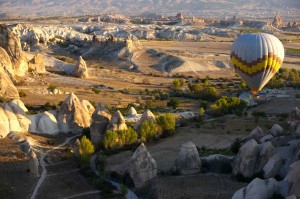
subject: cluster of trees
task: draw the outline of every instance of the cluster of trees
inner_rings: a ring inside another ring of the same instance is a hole
[[[159,139],[162,136],[166,137],[173,134],[175,131],[175,118],[172,114],[168,113],[162,115],[158,117],[156,121],[154,120],[147,120],[141,123],[137,133],[133,128],[130,127],[126,130],[117,132],[109,130],[107,131],[102,139],[102,144],[104,149],[112,149],[121,148],[125,146],[130,146],[140,142],[145,142]]]
[[[137,132],[130,127],[127,130],[121,131],[116,132],[111,130],[107,130],[103,138],[102,137],[102,142],[104,149],[123,148],[121,147],[134,144],[137,142],[138,136]]]
[[[213,114],[216,115],[233,114],[231,113],[240,114],[247,106],[247,102],[238,98],[234,97],[222,96],[222,97],[214,102],[210,107],[212,111]]]
[[[282,88],[286,86],[292,86],[297,82],[299,81],[300,77],[300,71],[296,70],[297,69],[281,68],[277,74],[271,79],[267,85],[267,87],[272,88]]]
[[[216,100],[220,97],[220,93],[213,87],[209,86],[203,86],[202,84],[196,83],[198,84],[188,84],[189,92],[197,98],[203,100],[212,102]]]
[[[94,146],[90,140],[85,136],[83,136],[80,141],[79,156],[80,165],[85,166],[89,165],[89,162],[91,157],[94,153]]]

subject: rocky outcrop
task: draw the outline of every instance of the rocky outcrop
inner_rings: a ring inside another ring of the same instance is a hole
[[[127,115],[129,116],[133,116],[137,115],[137,112],[134,107],[130,107],[130,108]]]
[[[145,145],[142,143],[136,150],[133,155],[130,162],[130,175],[134,182],[135,186],[135,187],[139,187],[143,186],[145,182],[151,179],[157,175],[157,166],[156,161],[155,161],[147,150]]]
[[[276,124],[274,124],[270,130],[270,134],[275,137],[277,137],[283,135],[283,129],[280,125]]]
[[[277,28],[281,27],[282,25],[283,27],[283,21],[278,13],[274,18],[273,22],[273,26]]]
[[[100,103],[99,103],[98,107],[97,107],[92,115],[92,123],[90,129],[90,134],[92,143],[93,141],[94,146],[100,146],[101,140],[102,140],[102,136],[104,135],[108,125],[111,119],[111,115],[107,109]]]
[[[201,163],[199,155],[196,147],[194,143],[190,142],[187,142],[181,146],[180,151],[178,157],[175,162],[175,165],[176,169],[180,170],[181,173],[186,174],[192,174],[199,173],[201,168]]]
[[[57,118],[59,123],[59,125],[61,132],[66,132],[81,133],[82,129],[85,128],[89,127],[91,123],[91,117],[84,107],[81,102],[74,93],[71,93],[67,98],[62,104],[59,109]]]
[[[233,195],[232,199],[257,199],[268,199],[272,198],[273,194],[277,193],[278,191],[278,182],[274,179],[272,178],[267,180],[263,180],[258,178],[255,178],[248,186],[239,190]]]
[[[233,163],[233,174],[235,175],[240,174],[244,176],[245,177],[251,178],[254,174],[258,156],[259,154],[259,146],[255,140],[253,139],[251,139],[242,146],[239,151],[238,154]]]
[[[93,105],[87,100],[82,100],[81,102],[85,110],[91,115],[94,113],[95,109]]]
[[[263,143],[259,145],[259,157],[258,157],[255,169],[255,173],[260,173],[263,169],[266,164],[269,160],[272,155],[274,154],[275,150],[275,149],[272,144],[272,143],[268,141],[268,142]]]
[[[4,50],[1,46],[0,49],[0,68],[4,69],[4,70],[12,80],[14,77],[14,68],[12,64],[11,60],[5,49]]]
[[[19,98],[19,94],[17,89],[6,72],[5,72],[3,68],[0,67],[0,96],[5,98],[12,99]]]
[[[4,25],[0,25],[0,47],[1,47],[6,51],[10,58],[13,66],[14,71],[14,75],[20,76],[24,76],[28,70],[28,66],[27,59],[22,50],[20,39]]]
[[[146,110],[142,115],[139,121],[138,121],[136,125],[136,129],[139,129],[141,124],[145,121],[149,121],[152,120],[156,122],[155,116],[150,110]]]
[[[124,118],[120,111],[118,110],[113,116],[107,128],[107,130],[118,131],[127,130],[127,126]]]
[[[26,113],[28,110],[25,106],[23,102],[22,101],[18,99],[13,99],[15,100],[11,100],[8,104],[15,115],[16,116],[20,126],[23,132],[27,132],[29,128],[29,126],[31,122],[27,114]]]
[[[300,123],[300,111],[298,107],[294,107],[296,108],[291,112],[290,113],[288,119],[288,123],[292,129],[293,130],[295,131],[295,129],[296,131]]]
[[[80,55],[78,62],[75,67],[74,72],[73,70],[73,75],[76,77],[83,78],[87,78],[89,77],[88,70],[87,68],[86,63]]]
[[[80,149],[81,143],[77,138],[74,144],[73,150],[74,154],[75,157],[79,157],[80,153]]]
[[[56,118],[56,111],[47,111],[45,112],[40,114],[39,119],[37,126],[37,132],[41,133],[46,134],[54,135],[60,133],[59,124]]]
[[[32,150],[29,155],[29,166],[30,172],[33,176],[38,177],[39,175],[38,169],[39,165],[39,162],[37,158],[35,153]]]
[[[257,143],[264,135],[264,133],[262,129],[258,126],[254,129],[253,129],[247,138],[249,140],[254,139]]]
[[[290,169],[287,175],[284,179],[282,183],[284,186],[282,187],[281,194],[285,197],[292,195],[296,196],[298,199],[300,196],[300,188],[299,190],[300,184],[300,175],[299,177],[300,169],[300,160],[299,160],[290,165]]]
[[[45,66],[45,62],[44,57],[43,55],[38,53],[39,54],[37,54],[30,60],[28,64],[29,70],[30,71],[34,71],[38,73],[45,73],[46,71]]]

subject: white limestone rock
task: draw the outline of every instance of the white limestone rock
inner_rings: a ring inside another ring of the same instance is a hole
[[[251,139],[243,145],[240,149],[238,154],[233,163],[233,173],[234,175],[241,174],[245,177],[251,178],[255,173],[255,168],[256,166],[259,153],[259,146],[255,140],[253,139]]]
[[[196,147],[195,144],[189,141],[190,142],[185,143],[180,147],[180,151],[178,157],[175,162],[175,167],[181,171],[181,173],[186,174],[192,174],[199,173],[201,169],[201,161]]]
[[[47,111],[41,114],[40,113],[40,118],[37,127],[37,132],[41,133],[46,134],[54,135],[59,133],[60,132],[59,125],[56,118],[56,111]]]
[[[61,131],[67,133],[71,131],[74,133],[81,133],[82,129],[85,128],[89,127],[91,123],[91,117],[89,113],[84,107],[81,102],[74,93],[71,93],[62,104],[59,111],[58,112],[58,116],[57,116],[60,128]]]
[[[273,194],[278,192],[278,182],[273,178],[269,178],[271,179],[264,180],[257,178],[256,178],[248,184],[248,186],[239,190],[233,195],[232,199],[268,199],[272,198]]]
[[[145,145],[142,143],[136,150],[133,155],[130,162],[130,175],[134,182],[136,188],[143,186],[145,182],[153,178],[157,175],[157,166],[156,161],[155,161],[147,150]]]
[[[107,130],[117,131],[121,131],[129,129],[128,128],[127,126],[124,118],[120,111],[118,110],[113,116],[111,119],[111,120],[107,127]]]

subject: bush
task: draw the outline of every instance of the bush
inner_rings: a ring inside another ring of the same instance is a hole
[[[238,153],[241,146],[241,139],[239,138],[235,138],[234,142],[232,143],[230,148],[232,152],[232,153],[237,154]]]
[[[130,126],[127,130],[121,131],[117,133],[118,135],[118,139],[120,143],[121,146],[127,145],[131,145],[137,142],[137,140],[138,136],[136,131],[134,131]]]
[[[54,85],[49,85],[47,89],[49,90],[53,90],[58,88],[58,86]]]
[[[103,147],[106,149],[111,149],[115,148],[118,144],[118,134],[116,132],[109,130],[107,130],[102,140]]]
[[[141,140],[144,141],[152,140],[157,139],[158,139],[160,135],[160,131],[161,131],[159,126],[152,120],[148,121],[145,121],[141,124],[140,131]]]
[[[150,85],[150,80],[148,78],[144,78],[142,81],[142,84],[149,85]]]
[[[127,187],[123,184],[121,184],[120,191],[120,192],[124,197],[126,195],[128,191]]]
[[[175,131],[175,125],[176,121],[174,115],[170,114],[172,113],[167,113],[162,115],[157,118],[157,124],[160,126],[164,133],[170,135],[168,134],[173,134]]]
[[[210,107],[212,110],[214,115],[220,115],[236,113],[241,112],[247,107],[247,102],[238,98],[234,97],[222,96],[222,97],[214,102]]]
[[[184,80],[182,79],[175,79],[172,83],[172,88],[176,90],[184,86]]]
[[[20,91],[19,94],[20,97],[23,98],[21,97],[26,97],[27,95],[24,91]]]
[[[172,98],[172,100],[171,98],[169,102],[167,102],[167,106],[169,107],[173,107],[171,108],[176,109],[180,104],[179,100]]]
[[[101,93],[101,90],[96,88],[92,88],[92,91],[97,94]]]
[[[81,143],[79,151],[79,160],[82,166],[86,166],[90,164],[89,163],[90,159],[94,152],[94,147],[91,141],[87,138],[85,137],[87,136],[83,136],[80,141]]]

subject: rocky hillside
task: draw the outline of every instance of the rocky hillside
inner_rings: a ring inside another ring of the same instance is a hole
[[[209,11],[221,14],[219,10],[237,11],[241,9],[248,9],[253,11],[259,9],[272,11],[276,11],[290,9],[299,9],[300,5],[299,0],[288,0],[284,1],[278,0],[228,0],[230,1],[218,0],[211,1],[203,0],[191,0],[187,1],[181,0],[170,0],[166,1],[160,0],[142,0],[138,1],[130,0],[124,1],[112,0],[108,1],[92,0],[86,0],[83,2],[79,0],[68,0],[64,1],[54,0],[5,0],[0,2],[1,10],[3,13],[20,14],[26,14],[30,13],[36,16],[45,16],[77,14],[88,14],[95,13],[93,14],[104,13],[120,13],[135,14],[148,11],[155,12],[165,13],[186,12],[196,14],[200,14],[199,11]]]

